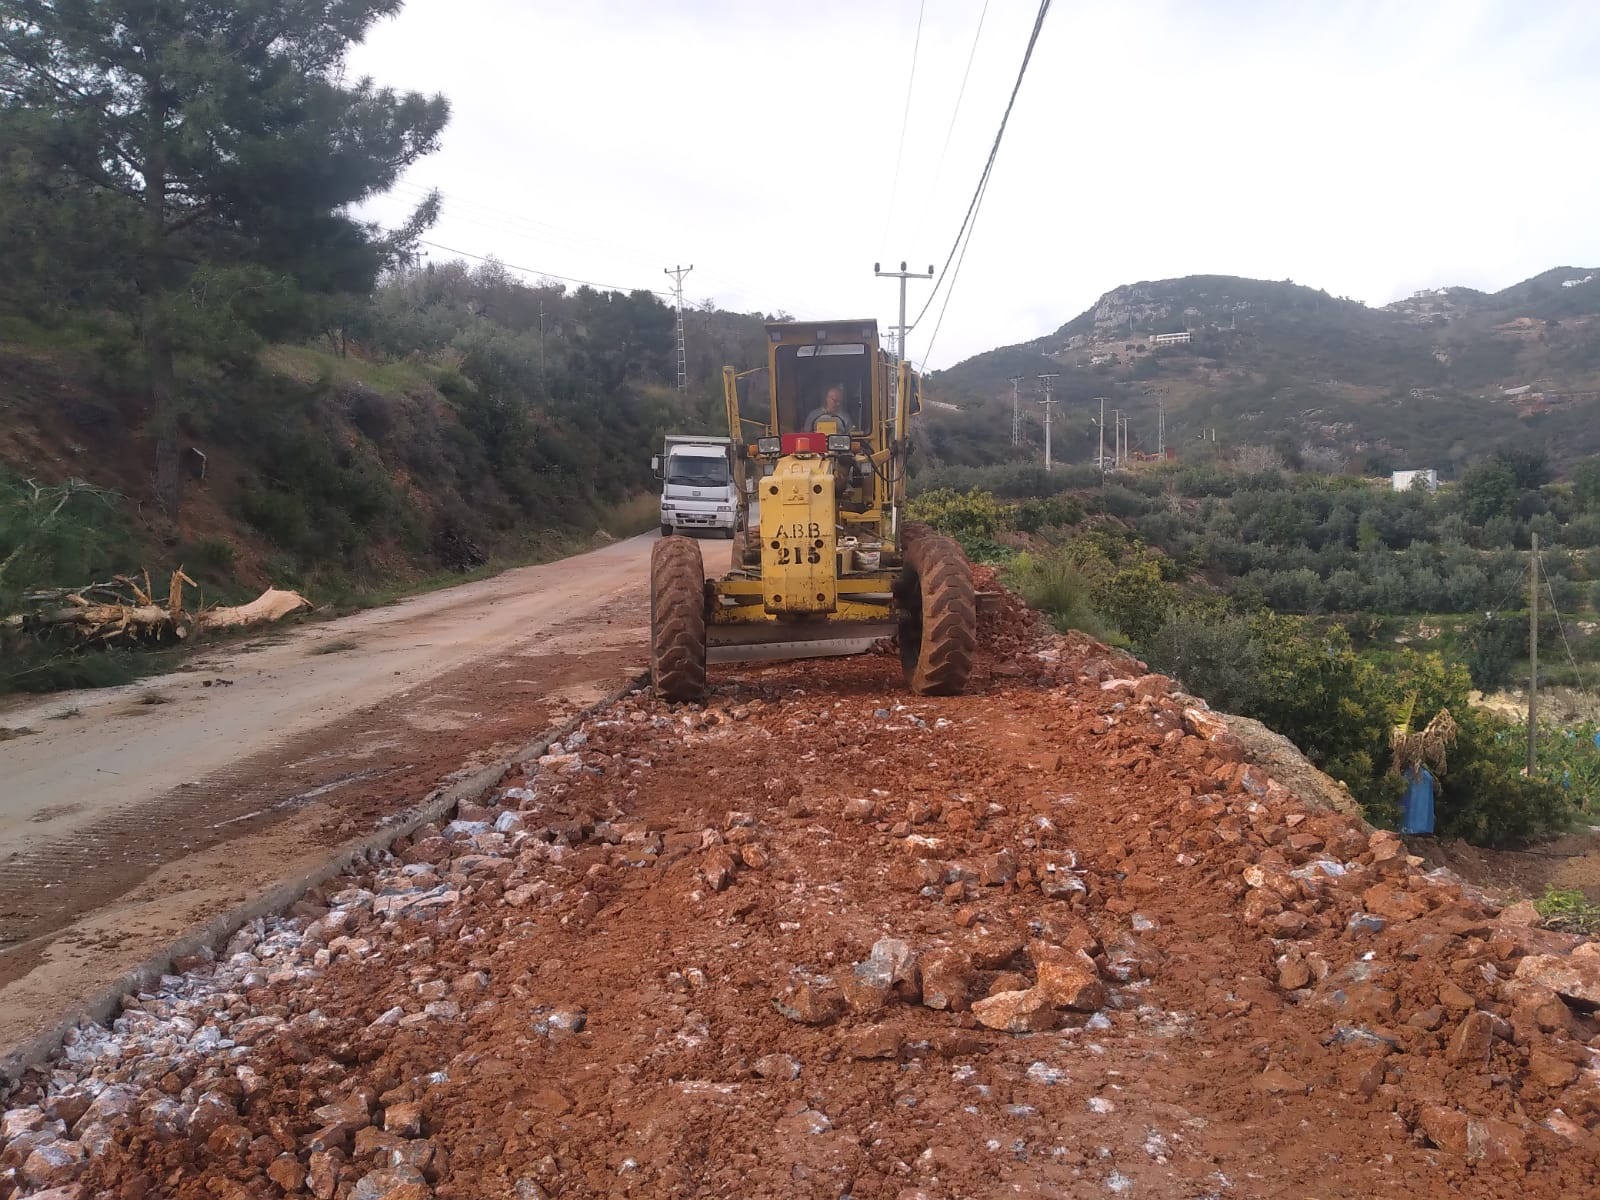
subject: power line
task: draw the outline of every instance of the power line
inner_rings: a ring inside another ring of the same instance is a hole
[[[953,290],[955,279],[950,273],[950,267],[963,243],[983,197],[1012,111],[1052,0],[1042,0],[1019,70],[992,147],[963,221],[952,245],[942,272],[942,282],[948,283],[947,296]],[[939,289],[937,285],[914,324],[919,324],[930,308]]]
[[[438,191],[446,206],[446,214],[450,219],[488,230],[564,248],[585,251],[597,250],[642,257],[645,252],[627,243],[610,242],[529,218],[473,200],[463,199],[459,195],[404,182],[393,185],[398,189],[408,189],[420,197]],[[759,308],[765,307],[755,303],[762,292],[747,281],[702,269],[699,273],[713,284]],[[825,315],[827,308],[801,297],[797,302],[776,306],[814,315]],[[484,218],[477,213],[463,213],[457,210],[461,207],[473,208],[504,218],[506,223]],[[546,272],[554,279],[563,277]]]
[[[442,251],[484,263],[492,262],[507,268],[527,274],[595,288],[600,290],[622,292],[644,292],[665,298],[671,294],[651,289],[603,283],[561,275],[511,263],[499,259],[477,255],[425,239],[419,239],[420,244]]]
[[[989,4],[989,0],[984,1],[958,93],[933,177],[933,181],[928,194],[932,196],[937,194],[943,166],[957,121]]]
[[[1580,690],[1587,690],[1582,672],[1577,663],[1565,631],[1551,583],[1548,571],[1545,567],[1542,552],[1539,556],[1541,573],[1551,604],[1551,613],[1555,618],[1558,629]]]
[[[904,146],[913,94],[921,31],[925,9],[925,0],[919,3],[918,19],[914,37],[912,58],[898,147],[882,241],[887,243],[897,197],[898,181],[901,170]]]
[[[479,211],[466,214],[453,212],[455,219],[471,220],[489,227],[539,240],[580,248],[598,249],[644,255],[645,251],[639,247],[593,237],[462,196],[456,193],[402,181],[394,184],[394,189],[419,199],[436,191],[451,211],[463,208]]]
[[[932,333],[926,345],[921,362],[925,366],[938,336],[954,289],[954,277],[950,279],[950,287],[946,288],[943,302]],[[960,256],[956,261],[954,275],[958,277],[972,238],[972,231],[969,231],[966,239],[961,246]],[[982,190],[986,191],[988,179],[984,179]]]

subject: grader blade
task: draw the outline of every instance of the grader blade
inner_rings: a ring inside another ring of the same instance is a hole
[[[815,658],[848,656],[868,652],[879,638],[858,638],[711,647],[708,651],[708,662],[721,663],[798,660]]]
[[[877,622],[826,623],[820,626],[769,622],[729,625],[713,625],[708,630],[708,659],[714,663],[793,660],[854,655],[867,652],[879,641],[897,633],[897,623],[886,620]]]

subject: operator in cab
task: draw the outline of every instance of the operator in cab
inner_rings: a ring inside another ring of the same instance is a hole
[[[843,411],[844,391],[842,385],[836,384],[829,387],[824,398],[823,406],[815,410],[807,419],[805,426],[807,431],[829,434],[850,432],[850,421]]]

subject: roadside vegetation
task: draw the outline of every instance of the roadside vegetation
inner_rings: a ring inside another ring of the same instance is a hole
[[[377,229],[349,213],[439,146],[450,116],[445,98],[379,88],[342,71],[348,46],[400,5],[393,0],[317,1],[285,14],[279,5],[156,6],[118,1],[100,6],[34,6],[0,29],[0,244],[21,248],[0,271],[0,619],[27,593],[183,567],[210,601],[244,600],[269,584],[301,590],[326,611],[344,611],[495,567],[545,559],[648,529],[655,521],[649,457],[664,432],[713,430],[720,415],[720,366],[763,358],[762,314],[723,313],[709,300],[687,314],[689,386],[678,390],[673,310],[654,291],[613,292],[520,276],[496,262],[427,262],[423,240],[447,199],[425,195],[398,229]],[[0,627],[0,691],[121,682],[143,669],[137,655],[84,654]]]
[[[1476,695],[1528,680],[1528,595],[1531,534],[1541,540],[1541,684],[1587,685],[1600,675],[1600,459],[1583,460],[1559,483],[1539,455],[1506,449],[1469,469],[1460,483],[1438,493],[1391,491],[1386,481],[1206,466],[1165,466],[1108,475],[1081,466],[1047,474],[1033,467],[937,468],[922,472],[912,514],[959,538],[972,557],[1001,564],[1011,584],[1060,625],[1119,642],[1220,709],[1256,718],[1295,741],[1319,767],[1345,784],[1374,820],[1393,823],[1404,786],[1389,749],[1395,728],[1419,730],[1443,708],[1455,717],[1459,737],[1441,781],[1437,831],[1487,844],[1515,844],[1600,818],[1600,749],[1593,724],[1540,727],[1537,775],[1525,778],[1525,729],[1476,705]]]

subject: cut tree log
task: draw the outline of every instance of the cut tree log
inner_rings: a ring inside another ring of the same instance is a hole
[[[127,576],[77,589],[62,589],[29,593],[21,599],[27,610],[0,620],[0,629],[64,632],[85,644],[167,643],[186,639],[192,631],[240,627],[277,620],[313,606],[297,593],[271,588],[247,605],[206,607],[192,613],[184,607],[183,585],[197,586],[181,569],[173,572],[165,601],[156,601],[146,571],[141,582]]]
[[[199,616],[199,628],[204,629],[236,627],[277,620],[296,612],[313,607],[305,597],[290,591],[270,588],[255,600],[245,605],[204,609]]]

